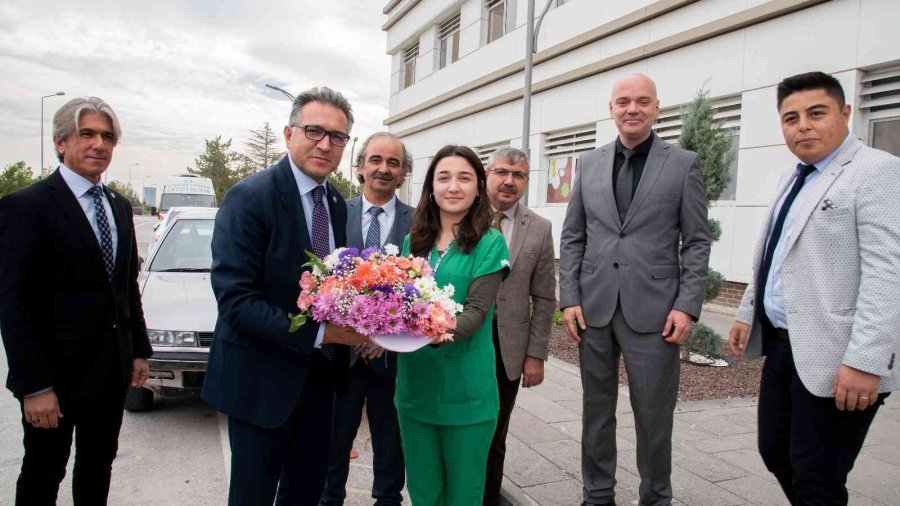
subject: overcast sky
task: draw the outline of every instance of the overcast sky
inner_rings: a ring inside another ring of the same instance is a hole
[[[290,111],[290,102],[281,94],[265,87],[266,82],[294,93],[313,86],[328,85],[349,97],[357,120],[351,134],[362,138],[384,128],[389,90],[390,59],[385,53],[383,0],[298,1],[203,0],[181,1],[89,0],[1,0],[0,11],[0,166],[23,159],[39,173],[40,160],[41,96],[64,90],[67,96],[46,98],[44,102],[44,164],[55,163],[50,134],[52,115],[71,97],[97,95],[112,105],[122,124],[123,136],[110,165],[109,179],[128,180],[129,165],[136,163],[131,179],[138,192],[146,175],[148,186],[162,176],[184,171],[204,149],[204,140],[218,135],[233,139],[233,148],[242,149],[249,131],[268,121],[280,137]],[[346,148],[343,167],[347,166],[350,149]]]

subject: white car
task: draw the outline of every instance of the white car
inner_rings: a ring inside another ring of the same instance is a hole
[[[154,392],[164,397],[180,397],[197,395],[202,385],[217,314],[217,304],[210,284],[211,252],[211,240],[217,208],[183,208],[166,227],[160,240],[143,265],[139,278],[144,314],[153,351],[150,361],[150,377],[143,388],[129,388],[125,406],[128,411],[143,411],[152,408]]]
[[[160,219],[154,226],[153,242],[149,246],[147,254],[150,255],[155,245],[157,245],[168,227],[180,213],[188,209],[217,209],[204,207],[203,208],[193,207],[172,207],[166,214],[159,213]]]

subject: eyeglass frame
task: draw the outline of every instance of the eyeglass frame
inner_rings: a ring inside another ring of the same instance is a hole
[[[329,142],[334,146],[339,147],[345,147],[348,143],[351,137],[347,133],[336,131],[329,131],[318,125],[313,125],[291,124],[291,127],[303,129],[305,138],[314,141],[322,141],[326,136],[329,138]],[[317,129],[324,133],[319,138],[315,138],[310,135],[309,130],[311,128]],[[335,139],[338,139],[342,142],[336,142]]]
[[[529,172],[520,170],[512,170],[505,168],[494,168],[488,169],[488,172],[494,173],[498,177],[504,180],[510,175],[512,175],[514,181],[526,181],[529,177]]]

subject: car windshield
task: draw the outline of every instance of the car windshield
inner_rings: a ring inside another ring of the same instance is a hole
[[[173,207],[215,207],[215,196],[207,194],[188,194],[166,193],[162,195],[160,203],[160,210],[164,212]]]
[[[149,270],[153,272],[209,272],[212,263],[211,248],[211,240],[214,222],[212,219],[181,219],[174,222],[160,244]]]

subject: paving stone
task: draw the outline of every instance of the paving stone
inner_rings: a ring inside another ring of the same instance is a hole
[[[536,485],[564,480],[570,477],[554,464],[526,445],[508,445],[504,469],[504,475],[508,478],[517,486],[523,488]]]
[[[719,459],[715,455],[711,455],[692,448],[683,443],[675,442],[673,446],[673,465],[677,465],[713,483],[726,480],[730,480],[746,476],[750,472],[746,470]]]
[[[516,404],[541,420],[547,423],[576,420],[580,419],[580,415],[577,414],[555,402],[541,396],[535,393],[531,393],[526,390],[519,394]]]
[[[548,483],[526,488],[522,490],[537,503],[543,506],[571,506],[581,503],[583,496],[582,488],[580,484],[572,480],[563,480],[563,481]]]
[[[531,445],[532,448],[574,478],[581,475],[581,444],[571,439],[566,440],[535,444]]]
[[[521,408],[516,407],[510,420],[509,433],[526,443],[531,444],[571,439],[568,435],[558,430],[551,425],[543,422],[535,416]]]
[[[867,455],[860,455],[857,459],[853,469],[848,478],[847,487],[855,492],[872,499],[888,504],[900,504],[900,466],[896,466]]]
[[[715,454],[715,457],[748,471],[752,474],[777,484],[777,479],[767,470],[757,449],[741,449],[719,452]]]
[[[687,441],[708,440],[717,438],[717,435],[709,432],[682,420],[675,419],[673,426],[673,439],[683,441]]]
[[[896,466],[900,466],[900,446],[894,445],[888,445],[878,444],[880,445],[865,446],[861,452],[861,454],[867,455]]]
[[[737,421],[721,416],[715,411],[694,411],[694,412],[675,413],[675,419],[689,424],[701,429],[719,436],[748,433],[756,431],[756,418],[754,417],[746,421]]]
[[[532,391],[541,395],[542,396],[554,401],[573,400],[581,401],[583,397],[582,392],[580,388],[576,390],[568,388],[558,381],[545,381],[541,384],[530,389]]]
[[[781,505],[788,506],[790,505],[779,486],[775,486],[769,481],[755,475],[749,475],[736,479],[717,482],[716,484],[738,496],[743,498],[754,504],[766,506],[777,506]]]
[[[673,490],[673,496],[686,504],[697,506],[728,506],[745,504],[746,500],[684,469],[679,466],[673,466],[672,478]]]
[[[580,398],[576,400],[565,400],[557,401],[557,404],[575,413],[579,416],[579,421],[583,414],[583,402]]]
[[[577,421],[559,422],[551,424],[550,425],[568,437],[580,443],[582,440],[582,420]]]
[[[746,449],[757,450],[757,435],[754,433],[746,433],[720,437],[712,436],[706,439],[698,439],[685,442],[695,448],[706,453],[713,453],[741,449]],[[679,421],[676,421],[676,432]]]

